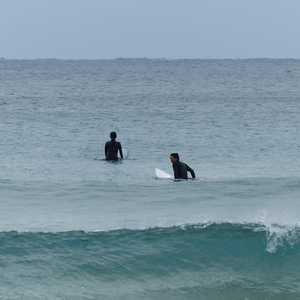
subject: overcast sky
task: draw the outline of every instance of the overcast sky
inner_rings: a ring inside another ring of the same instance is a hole
[[[48,58],[69,59],[110,59],[122,57],[127,58],[164,58],[168,59],[191,58],[300,58],[300,0],[0,0],[0,57],[23,59]]]

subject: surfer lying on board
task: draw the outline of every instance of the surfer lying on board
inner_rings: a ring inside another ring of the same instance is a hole
[[[170,156],[170,160],[172,163],[173,164],[174,176],[175,179],[188,179],[188,175],[187,172],[190,172],[193,178],[196,178],[194,170],[190,168],[187,164],[184,163],[179,161],[179,157],[178,153],[172,153]]]
[[[115,133],[117,132],[111,132],[110,135],[111,141],[106,142],[105,147],[105,154],[106,160],[118,160],[118,150],[122,159],[123,159],[123,156],[121,143],[116,141],[117,134]]]

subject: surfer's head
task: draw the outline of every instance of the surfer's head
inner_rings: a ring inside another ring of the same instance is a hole
[[[173,163],[179,160],[179,156],[178,153],[173,153],[170,155],[170,159],[172,163]]]
[[[115,139],[117,136],[116,132],[111,132],[110,134],[110,138],[111,138]]]

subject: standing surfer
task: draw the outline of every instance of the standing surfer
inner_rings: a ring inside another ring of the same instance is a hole
[[[105,154],[106,160],[118,160],[118,150],[122,159],[123,159],[123,155],[121,143],[116,141],[117,134],[115,133],[117,132],[111,132],[110,135],[111,141],[106,142],[105,147]]]

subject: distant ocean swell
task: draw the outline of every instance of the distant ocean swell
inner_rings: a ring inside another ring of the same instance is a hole
[[[46,288],[53,285],[58,288],[61,284],[70,285],[75,300],[78,292],[96,295],[93,287],[97,287],[97,295],[112,295],[116,293],[132,293],[136,296],[155,293],[169,293],[175,297],[178,291],[192,295],[213,289],[216,293],[223,289],[226,294],[230,290],[241,289],[266,291],[275,295],[284,292],[300,293],[300,285],[297,281],[300,267],[300,229],[274,225],[268,228],[260,224],[210,223],[212,224],[198,224],[165,228],[151,228],[144,230],[128,230],[124,229],[105,232],[90,232],[76,231],[53,233],[13,232],[0,232],[0,268],[6,271],[0,275],[1,282],[7,282],[6,287],[12,287],[19,281],[30,286],[30,281]],[[80,282],[80,287],[75,285]]]

